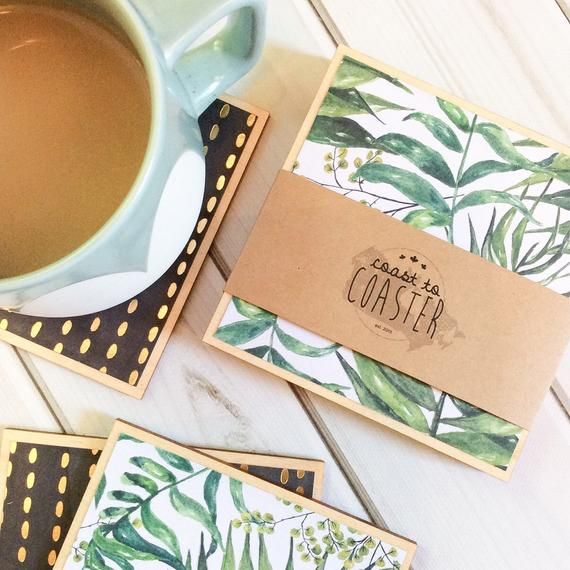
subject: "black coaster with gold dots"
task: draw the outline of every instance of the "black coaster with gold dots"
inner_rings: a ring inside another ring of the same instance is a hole
[[[0,309],[0,339],[73,370],[108,386],[137,398],[142,398],[211,244],[260,137],[268,118],[268,113],[240,101],[225,97],[214,102],[199,120],[206,151],[206,178],[205,191],[199,220],[186,247],[172,266],[157,282],[133,299],[100,313],[67,319],[30,317]]]
[[[3,502],[0,506],[0,558],[2,570],[20,570],[25,569],[48,570],[53,566],[94,470],[105,443],[105,439],[15,430],[4,430],[0,450],[0,486]],[[323,473],[323,463],[318,461],[217,450],[202,450],[206,453],[259,477],[308,497],[320,498]]]

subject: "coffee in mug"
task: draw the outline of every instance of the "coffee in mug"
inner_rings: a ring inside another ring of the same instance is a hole
[[[88,11],[90,2],[80,3],[61,0],[4,3],[0,0],[0,207],[0,279],[18,276],[38,270],[70,254],[97,232],[114,213],[132,188],[145,156],[151,126],[151,97],[144,67],[127,35],[97,15]]]

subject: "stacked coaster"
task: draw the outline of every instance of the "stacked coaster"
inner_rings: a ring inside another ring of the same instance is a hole
[[[201,569],[280,568],[325,567],[328,558],[346,568],[408,569],[415,549],[414,543],[315,502],[322,493],[323,463],[319,461],[236,452],[184,447],[118,420],[108,439],[9,430],[5,430],[0,451],[0,484],[4,490],[4,496],[0,544],[3,570],[26,568],[41,570],[53,568],[138,569],[164,567],[187,570],[193,566]]]
[[[206,153],[206,179],[204,196],[199,220],[185,249],[167,272],[154,284],[135,298],[100,313],[67,319],[49,318],[36,318],[0,310],[0,339],[66,367],[119,391],[137,398],[142,398],[191,289],[201,266],[257,144],[268,118],[268,113],[240,101],[227,97],[214,102],[199,120]]]

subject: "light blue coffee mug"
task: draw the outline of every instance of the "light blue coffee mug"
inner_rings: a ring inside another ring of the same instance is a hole
[[[137,50],[146,70],[151,94],[152,118],[150,137],[145,158],[133,187],[121,206],[100,230],[71,254],[46,267],[29,274],[0,280],[0,307],[40,316],[73,316],[102,310],[127,300],[141,291],[170,266],[182,248],[197,220],[203,196],[205,174],[203,144],[196,119],[220,94],[249,71],[259,58],[264,38],[265,0],[91,0],[87,5],[94,7],[126,33]],[[185,182],[192,195],[192,207],[187,211],[186,227],[177,239],[171,240],[149,272],[150,241],[169,237],[157,235],[155,220],[165,187],[180,157],[185,154],[191,156],[192,179]],[[119,275],[117,282],[109,277]]]

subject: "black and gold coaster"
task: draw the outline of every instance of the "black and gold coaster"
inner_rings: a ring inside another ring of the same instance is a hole
[[[0,488],[3,492],[3,507],[0,511],[0,557],[2,570],[48,570],[54,565],[61,546],[75,515],[105,443],[105,439],[14,430],[4,430],[0,452]],[[320,498],[323,473],[323,463],[319,461],[208,449],[201,451],[240,468],[256,476],[308,497]]]
[[[142,398],[211,244],[257,144],[268,118],[268,113],[240,101],[225,97],[212,104],[199,120],[206,151],[206,176],[205,191],[199,220],[187,246],[167,272],[154,284],[135,298],[103,312],[67,319],[30,317],[0,309],[0,339],[75,371],[110,387],[137,398]]]

